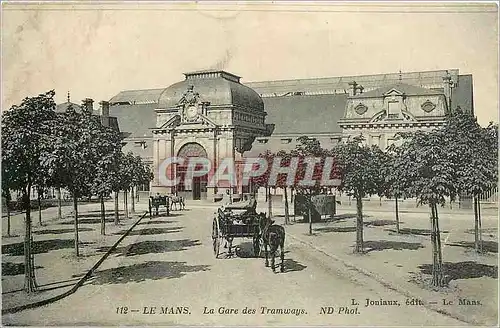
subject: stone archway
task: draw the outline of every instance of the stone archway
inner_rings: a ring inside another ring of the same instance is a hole
[[[187,199],[199,200],[207,198],[207,184],[208,178],[206,175],[202,177],[194,177],[190,185],[185,185],[184,179],[186,175],[187,169],[187,160],[185,160],[183,165],[179,165],[176,171],[176,175],[179,179],[179,183],[177,187],[177,193]],[[191,157],[197,157],[208,158],[207,152],[203,146],[198,143],[194,142],[190,142],[183,145],[179,150],[176,157],[181,157],[187,159]]]

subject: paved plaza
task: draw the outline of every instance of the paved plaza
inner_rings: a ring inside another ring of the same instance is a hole
[[[212,249],[211,231],[213,215],[218,205],[188,200],[185,211],[173,211],[170,216],[146,217],[140,221],[86,282],[73,294],[50,304],[2,316],[3,325],[16,325],[231,325],[441,325],[494,324],[497,320],[497,219],[493,211],[484,211],[483,227],[486,254],[478,255],[473,252],[473,218],[465,211],[445,211],[441,215],[443,258],[451,280],[449,288],[443,291],[430,291],[425,284],[432,261],[429,239],[428,214],[407,209],[401,213],[401,235],[394,233],[394,213],[388,207],[366,209],[364,238],[366,255],[352,254],[355,237],[355,211],[347,205],[339,208],[336,216],[313,225],[313,236],[308,234],[308,223],[292,222],[286,226],[285,272],[275,274],[264,266],[264,259],[253,256],[251,239],[235,239],[236,252],[234,256],[215,259]],[[22,263],[22,215],[13,216],[13,231],[18,237],[3,238],[2,280],[4,309],[56,296],[74,285],[99,259],[120,236],[137,222],[147,206],[140,202],[133,217],[121,220],[119,227],[113,224],[113,202],[106,203],[108,213],[107,236],[99,236],[99,204],[82,205],[81,211],[80,234],[82,257],[76,260],[73,255],[73,228],[69,210],[65,209],[66,218],[60,221],[54,219],[55,209],[44,210],[44,226],[34,228],[36,276],[43,290],[28,300],[21,290],[24,276],[19,267]],[[276,206],[273,212],[276,222],[283,224],[283,207]],[[481,305],[458,305],[461,299],[480,301]],[[257,211],[266,211],[266,204],[260,203]]]

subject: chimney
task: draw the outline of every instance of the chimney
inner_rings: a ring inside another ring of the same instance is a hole
[[[98,104],[100,104],[100,107],[99,114],[101,118],[101,124],[104,126],[109,126],[109,102],[107,101],[102,101]]]
[[[350,88],[349,89],[349,96],[351,96],[351,97],[356,95],[357,93],[357,86],[358,84],[354,81],[350,82],[348,84]]]
[[[362,94],[364,89],[365,88],[361,86],[363,85],[357,85],[356,88],[357,92],[356,90],[356,94]]]
[[[93,99],[89,98],[85,98],[83,101],[83,106],[85,111],[92,113],[93,113]]]
[[[446,76],[443,77],[443,82],[444,94],[446,99],[448,110],[451,110],[451,99],[453,82],[449,73],[447,72]]]

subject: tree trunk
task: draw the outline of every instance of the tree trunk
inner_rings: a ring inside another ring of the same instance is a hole
[[[395,208],[396,224],[396,229],[398,234],[400,233],[400,229],[399,212],[398,203],[398,199],[396,196],[395,201]]]
[[[105,235],[105,222],[106,218],[105,211],[104,196],[102,195],[100,196],[101,210],[101,235]]]
[[[124,194],[124,204],[125,218],[127,219],[129,218],[128,201],[128,190],[125,190],[123,194]]]
[[[435,287],[436,286],[438,281],[437,276],[437,253],[436,236],[435,229],[436,231],[435,224],[435,217],[434,219],[435,214],[433,204],[429,204],[431,211],[430,219],[431,225],[431,235],[432,257],[432,283]]]
[[[57,190],[58,204],[58,220],[61,220],[62,218],[62,195],[60,186]]]
[[[440,238],[439,221],[437,207],[437,203],[431,203],[431,215],[432,227],[431,240],[433,248],[433,267],[432,274],[433,272],[432,284],[436,287],[440,287],[445,285],[443,273],[441,241]]]
[[[478,205],[477,198],[475,195],[473,199],[474,205],[473,203],[474,213],[474,224],[475,250],[478,254],[479,252],[479,226],[478,209]]]
[[[309,231],[309,235],[312,235],[312,219],[311,206],[309,203],[308,208],[308,215]]]
[[[132,187],[131,190],[131,212],[132,214],[135,213],[135,202],[134,191],[134,187]]]
[[[7,196],[5,197],[6,201],[7,221],[7,236],[10,237],[11,235],[11,219],[10,202],[10,196]],[[10,194],[10,191],[9,192]]]
[[[41,200],[41,194],[42,194],[40,189],[37,189],[37,194],[38,212],[38,216],[39,226],[42,226],[42,217]]]
[[[78,258],[79,256],[79,242],[78,223],[78,201],[77,196],[75,192],[73,192],[73,197],[74,217],[74,234],[75,238],[74,242],[75,250],[75,254]]]
[[[480,199],[478,199],[477,211],[478,215],[479,237],[479,252],[482,253],[483,253],[483,249],[482,230],[482,225],[481,212],[481,208]]]
[[[23,190],[23,196],[22,196],[24,208],[26,212],[25,219],[25,232],[24,247],[24,251],[25,259],[24,257],[25,275],[24,290],[28,293],[34,292],[36,288],[36,283],[35,281],[33,261],[32,256],[32,245],[31,218],[31,213],[30,192],[32,186],[28,185],[27,190]]]
[[[119,224],[119,191],[115,191],[115,209],[114,207],[115,213],[115,217],[114,224],[117,225]]]
[[[356,198],[357,211],[356,232],[356,243],[355,252],[358,253],[363,253],[363,224],[362,203],[362,199],[360,195],[357,195]]]
[[[286,225],[289,224],[289,209],[288,198],[288,194],[287,189],[289,189],[285,186],[284,190],[285,202],[285,223]]]
[[[272,218],[273,214],[272,216],[272,200],[271,193],[271,189],[269,186],[268,191],[268,212],[269,218]]]

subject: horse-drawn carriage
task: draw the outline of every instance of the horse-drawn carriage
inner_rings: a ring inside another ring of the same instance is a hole
[[[212,234],[213,247],[214,255],[218,258],[221,252],[220,250],[221,244],[225,243],[224,247],[228,247],[228,255],[232,255],[232,242],[234,238],[252,238],[254,255],[259,257],[260,253],[259,224],[260,215],[266,215],[264,214],[257,214],[256,209],[257,204],[254,198],[249,200],[251,201],[234,203],[218,209],[215,218],[213,219]]]
[[[170,195],[160,195],[159,193],[154,196],[150,196],[149,202],[150,212],[154,209],[155,211],[155,215],[158,216],[159,214],[159,210],[160,206],[164,206],[166,209],[166,215],[169,216],[171,211],[175,205],[175,210],[177,210],[177,204],[180,210],[184,210],[185,206],[184,198],[182,196]]]
[[[267,217],[265,213],[257,213],[256,210],[257,203],[255,199],[251,199],[247,202],[240,202],[219,208],[213,221],[212,232],[213,249],[215,257],[218,258],[220,254],[221,243],[225,243],[224,247],[228,247],[228,255],[232,256],[232,242],[234,238],[252,238],[253,252],[255,257],[260,257],[262,249],[264,251],[266,267],[269,266],[268,255],[271,257],[271,266],[274,273],[275,269],[275,258],[278,248],[280,249],[280,258],[281,260],[280,271],[284,273],[284,251],[285,231],[283,227],[274,224],[274,221]]]

